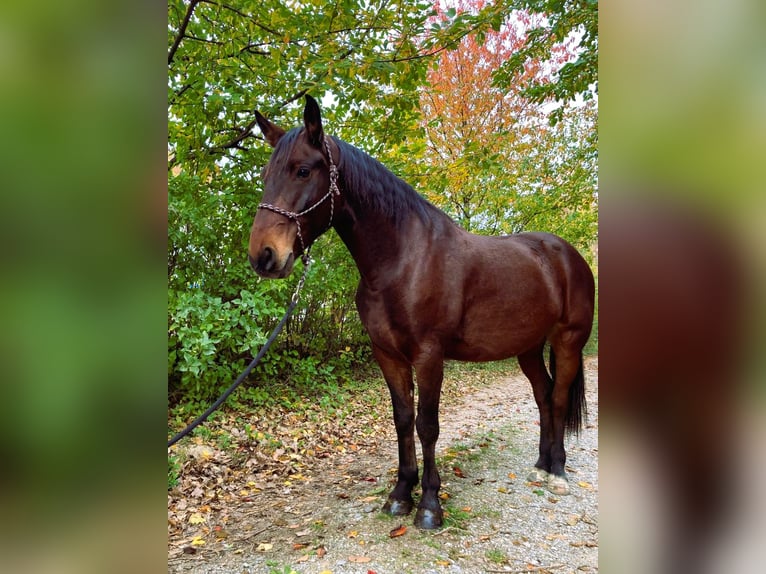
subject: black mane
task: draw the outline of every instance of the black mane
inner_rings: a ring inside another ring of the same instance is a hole
[[[338,166],[341,187],[346,198],[362,208],[380,215],[398,225],[414,214],[427,224],[442,218],[450,219],[444,213],[417,193],[414,188],[397,176],[377,160],[359,149],[333,136],[332,138],[340,150],[340,157],[334,159]],[[279,171],[284,169],[301,132],[305,129],[300,127],[289,130],[280,138],[269,161],[263,172],[265,178],[271,170]]]
[[[398,177],[377,160],[355,147],[333,136],[333,139],[341,151],[338,166],[343,189],[360,205],[383,216],[397,224],[401,222],[414,212],[423,222],[433,221],[435,214],[445,215],[415,191],[413,187]]]

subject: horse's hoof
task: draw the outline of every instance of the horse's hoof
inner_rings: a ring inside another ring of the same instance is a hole
[[[440,528],[443,524],[443,513],[441,509],[437,511],[425,508],[419,508],[414,521],[415,526],[422,529],[431,530]]]
[[[407,501],[397,500],[389,498],[383,506],[382,511],[391,515],[396,516],[408,515],[411,512],[414,505],[413,501]]]
[[[552,474],[548,474],[547,488],[551,493],[562,496],[570,494],[569,484],[566,478]]]
[[[543,483],[547,481],[550,474],[546,471],[535,466],[527,475],[527,482],[539,482]]]

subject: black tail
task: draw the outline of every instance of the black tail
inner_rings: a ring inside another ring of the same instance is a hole
[[[580,364],[576,375],[569,389],[569,399],[568,410],[565,421],[565,429],[567,433],[572,433],[579,434],[582,429],[585,420],[587,416],[587,407],[585,393],[585,385],[582,354],[580,354]],[[555,355],[552,348],[550,348],[549,358],[551,375],[554,381],[556,373],[556,362]]]

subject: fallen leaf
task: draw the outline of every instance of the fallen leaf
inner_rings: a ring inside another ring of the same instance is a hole
[[[349,562],[360,563],[366,563],[371,561],[371,557],[363,556],[353,555],[348,557]]]
[[[407,527],[403,525],[401,525],[396,528],[392,529],[389,533],[389,537],[392,538],[403,536],[406,532],[407,531]]]
[[[293,543],[292,548],[293,546],[293,550],[298,550],[306,548],[308,545],[309,544],[301,543]]]
[[[570,546],[577,547],[587,547],[589,548],[598,547],[597,543],[593,541],[583,541],[581,542],[570,542]]]
[[[513,479],[517,478],[517,475],[514,473],[512,472],[508,474],[508,478]]]
[[[551,535],[547,535],[546,538],[548,540],[562,540],[567,538],[567,535],[561,534],[553,534]]]
[[[592,484],[589,483],[584,481],[578,481],[577,485],[583,488],[589,490],[593,488]]]
[[[197,536],[192,539],[191,544],[193,546],[200,546],[205,544],[205,540],[201,537]]]
[[[324,546],[319,546],[316,550],[317,556],[320,558],[324,557],[327,551],[326,550]]]
[[[351,538],[356,538],[360,532],[353,530],[348,533],[348,537]]]
[[[261,543],[257,546],[256,551],[261,552],[267,552],[273,549],[273,544],[271,543]]]
[[[453,469],[454,475],[460,478],[465,478],[465,475],[461,468],[457,466],[454,466]]]
[[[449,566],[451,563],[449,561],[445,560],[436,560],[435,563],[440,566]]]
[[[199,513],[193,513],[189,518],[189,523],[192,524],[200,524],[205,522],[207,520]]]
[[[444,492],[440,494],[439,497],[441,500],[447,500],[451,497],[450,496],[447,492]]]

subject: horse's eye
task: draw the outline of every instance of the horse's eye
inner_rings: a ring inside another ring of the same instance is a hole
[[[308,178],[310,174],[310,170],[308,167],[302,166],[297,170],[297,177],[301,178],[302,179]]]

